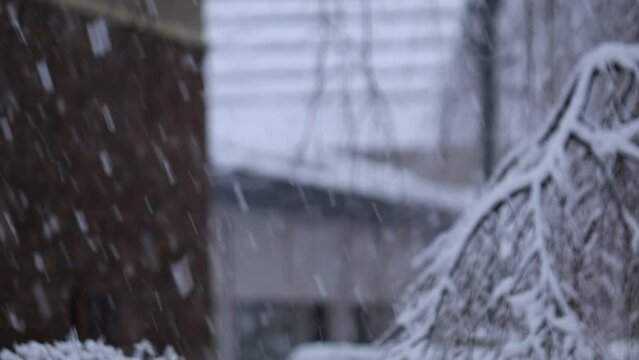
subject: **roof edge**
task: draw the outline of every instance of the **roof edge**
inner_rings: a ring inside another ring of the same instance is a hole
[[[147,16],[142,16],[133,14],[124,6],[116,4],[109,5],[102,3],[83,0],[35,0],[37,1],[75,10],[90,16],[105,16],[117,23],[124,25],[131,25],[143,30],[152,32],[173,40],[189,45],[204,48],[205,44],[202,31],[195,32],[178,23],[159,18],[154,18]]]

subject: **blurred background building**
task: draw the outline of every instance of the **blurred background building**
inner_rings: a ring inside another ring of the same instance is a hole
[[[68,1],[2,0],[0,4],[0,155],[1,182],[0,199],[0,301],[2,316],[0,323],[0,348],[28,340],[50,341],[64,338],[74,327],[81,338],[103,337],[107,342],[130,349],[131,344],[145,338],[162,348],[169,343],[188,358],[206,358],[212,349],[209,314],[211,296],[207,252],[206,220],[209,197],[202,79],[200,65],[203,53],[199,4],[179,1],[132,1],[94,0]]]
[[[316,1],[285,0],[276,2],[211,0],[204,8],[205,39],[210,48],[205,72],[212,85],[208,94],[210,150],[214,163],[212,230],[216,235],[216,250],[219,341],[223,359],[284,359],[296,344],[312,341],[342,341],[369,342],[378,337],[394,317],[392,306],[411,274],[411,257],[449,223],[473,197],[475,180],[482,178],[476,149],[448,148],[455,161],[445,161],[439,151],[443,126],[440,115],[446,69],[460,37],[462,1]]]
[[[435,234],[448,226],[459,209],[438,205],[398,204],[371,196],[359,195],[326,187],[311,186],[239,172],[215,178],[213,215],[218,258],[214,261],[220,268],[216,279],[220,309],[218,313],[220,350],[225,352],[222,358],[255,359],[283,359],[296,344],[313,341],[370,342],[380,336],[394,316],[392,304],[399,295],[410,271],[410,258]]]

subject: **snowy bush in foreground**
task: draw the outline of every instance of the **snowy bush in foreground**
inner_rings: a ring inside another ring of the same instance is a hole
[[[420,274],[403,297],[397,322],[382,341],[389,359],[615,359],[620,352],[610,344],[626,343],[639,335],[639,255],[639,45],[607,44],[598,48],[583,58],[571,75],[556,110],[545,127],[527,143],[506,157],[479,202],[469,209],[449,231],[442,235],[414,261]]]
[[[181,359],[170,346],[168,347],[162,355],[156,355],[155,350],[151,344],[147,341],[143,341],[135,345],[135,349],[132,355],[128,356],[120,349],[107,345],[100,341],[87,340],[83,342],[74,339],[70,339],[65,341],[55,342],[52,344],[46,344],[35,342],[31,342],[23,344],[15,345],[13,350],[4,349],[0,351],[0,360],[124,360],[145,359],[168,360],[177,360]]]

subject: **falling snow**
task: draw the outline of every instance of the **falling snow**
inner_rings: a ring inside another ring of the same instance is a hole
[[[155,0],[144,0],[145,6],[149,15],[154,17],[158,16],[158,9]]]
[[[164,171],[168,181],[170,185],[174,185],[176,184],[176,180],[171,166],[168,160],[161,149],[157,144],[154,144],[154,149],[156,156],[160,163]]]
[[[74,210],[74,214],[76,221],[77,224],[80,230],[83,234],[87,234],[89,231],[89,227],[85,216],[83,211],[79,210],[75,209],[77,210]]]
[[[189,264],[188,258],[185,256],[180,260],[171,264],[171,273],[175,284],[178,290],[180,295],[184,298],[188,296],[193,289],[194,283]]]
[[[51,93],[54,91],[53,81],[50,74],[49,69],[45,60],[41,60],[36,63],[36,68],[42,85],[46,92]]]
[[[115,132],[115,124],[110,110],[108,106],[106,105],[102,105],[101,107],[101,111],[104,118],[104,120],[108,130],[112,133]]]
[[[5,117],[0,117],[0,127],[3,135],[6,141],[11,142],[13,141],[13,134],[10,127],[9,120]]]
[[[32,284],[32,291],[35,298],[36,306],[38,312],[43,319],[49,319],[52,315],[52,311],[46,294],[44,288],[40,282],[38,280]]]
[[[235,194],[239,208],[243,213],[247,213],[249,211],[249,207],[244,195],[241,185],[237,182],[233,182],[233,190]]]
[[[10,22],[18,37],[20,41],[24,44],[26,44],[26,39],[23,31],[18,19],[17,12],[14,3],[10,3],[8,4],[7,5],[7,10],[9,15],[10,21]]]
[[[99,155],[100,160],[104,173],[108,176],[112,176],[113,171],[112,169],[110,157],[107,151],[105,150],[100,150]]]
[[[191,101],[191,96],[185,82],[183,81],[179,81],[178,84],[179,90],[183,100],[187,102]]]
[[[8,304],[5,308],[5,313],[12,328],[21,333],[24,332],[26,328],[25,321],[18,316],[15,311],[13,307],[9,305]],[[2,353],[0,353],[0,359],[5,360],[3,359],[2,358]]]
[[[328,294],[327,293],[326,287],[323,280],[321,276],[317,274],[314,274],[313,277],[315,284],[319,293],[322,298],[326,298]]]
[[[111,49],[111,42],[107,23],[105,19],[97,19],[91,23],[87,24],[87,32],[91,46],[93,54],[97,57],[102,57],[106,55]]]

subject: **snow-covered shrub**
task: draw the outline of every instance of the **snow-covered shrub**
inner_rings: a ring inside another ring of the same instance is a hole
[[[383,341],[390,359],[614,359],[617,352],[612,350],[611,344],[626,343],[639,335],[639,105],[639,45],[607,44],[595,49],[577,64],[547,125],[525,144],[505,158],[479,202],[467,210],[451,230],[443,234],[415,260],[419,274],[401,302],[398,320]]]
[[[120,349],[105,344],[101,341],[87,340],[83,342],[71,337],[65,341],[61,341],[50,344],[32,341],[27,343],[15,345],[13,349],[2,349],[0,352],[0,360],[134,360],[139,359],[174,360],[178,360],[182,359],[171,347],[167,347],[163,354],[157,354],[153,346],[147,341],[143,341],[135,345],[133,354],[127,355]]]

